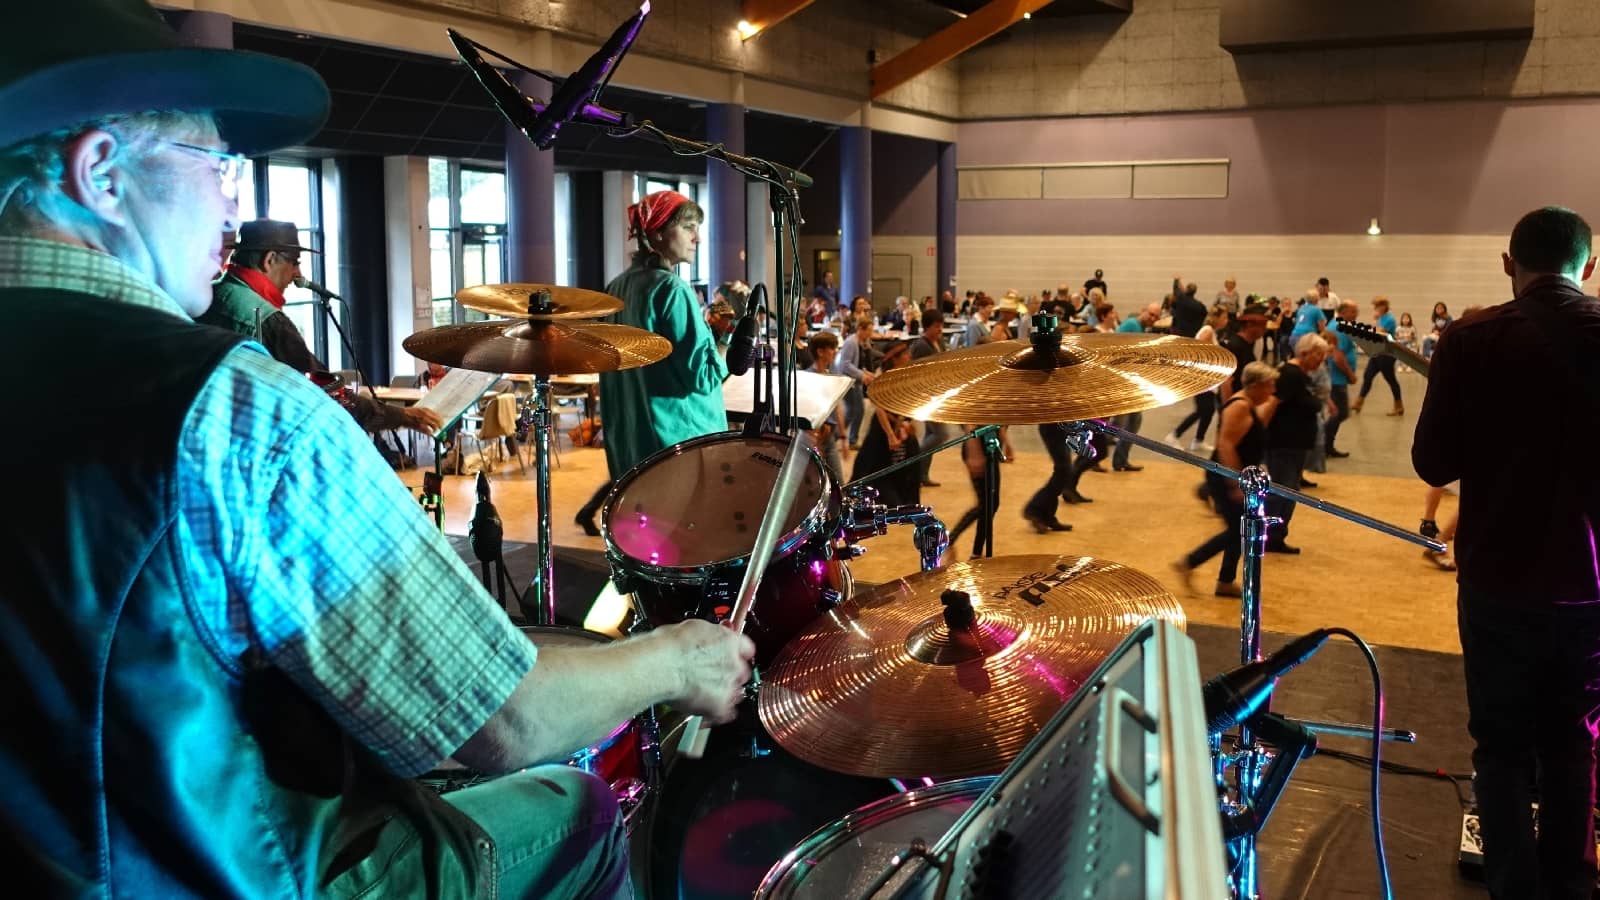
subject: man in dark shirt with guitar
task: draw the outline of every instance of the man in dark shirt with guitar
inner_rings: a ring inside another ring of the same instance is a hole
[[[1594,529],[1599,511],[1593,453],[1600,432],[1595,358],[1600,351],[1600,303],[1581,291],[1595,267],[1590,226],[1571,210],[1547,206],[1518,221],[1502,260],[1516,298],[1456,323],[1437,348],[1411,454],[1418,475],[1435,487],[1461,479],[1460,525],[1457,536],[1458,610],[1487,879],[1493,897],[1589,897],[1594,888],[1596,863],[1593,821],[1596,729],[1600,706],[1600,594]],[[1518,440],[1517,424],[1536,429],[1538,440]],[[1531,807],[1535,782],[1539,806],[1536,838]]]

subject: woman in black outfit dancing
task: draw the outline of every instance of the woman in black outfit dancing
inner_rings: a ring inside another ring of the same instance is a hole
[[[1241,389],[1222,406],[1220,429],[1212,459],[1236,470],[1261,463],[1265,455],[1268,425],[1277,407],[1274,391],[1278,371],[1267,363],[1251,362],[1244,369]],[[1224,525],[1224,529],[1172,565],[1187,585],[1192,571],[1220,552],[1223,558],[1213,594],[1222,597],[1238,597],[1242,593],[1236,579],[1241,550],[1240,524],[1244,511],[1244,499],[1239,483],[1207,471],[1206,478],[1208,492]]]

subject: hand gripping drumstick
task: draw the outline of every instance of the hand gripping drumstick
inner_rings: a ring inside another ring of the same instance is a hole
[[[729,621],[733,630],[741,633],[764,572],[770,562],[803,480],[810,450],[813,445],[808,432],[800,431],[793,436],[781,466],[738,591]],[[704,753],[710,729],[704,726],[703,717],[696,715],[687,719],[679,746],[680,753],[688,758],[699,759]]]

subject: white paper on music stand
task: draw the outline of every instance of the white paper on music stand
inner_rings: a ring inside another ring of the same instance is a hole
[[[486,392],[492,385],[503,377],[500,373],[481,372],[457,368],[451,370],[442,378],[432,385],[416,406],[433,410],[439,414],[444,423],[436,438],[441,438],[454,422]]]
[[[815,428],[817,423],[825,420],[832,413],[852,384],[851,377],[800,370],[797,375],[796,415],[807,429]],[[731,376],[723,382],[722,389],[726,412],[748,414],[753,411],[755,378],[760,369],[753,367],[743,376]],[[775,395],[771,400],[775,408],[776,402]]]

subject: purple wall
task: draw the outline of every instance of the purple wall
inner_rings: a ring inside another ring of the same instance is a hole
[[[961,165],[1213,158],[1231,159],[1229,196],[1225,199],[961,201],[958,224],[961,234],[1252,234],[1359,233],[1377,215],[1387,233],[1440,234],[1505,233],[1522,213],[1549,202],[1571,206],[1592,220],[1600,213],[1600,183],[1585,166],[1588,149],[1600,142],[1600,99],[1473,101],[1235,112],[964,123],[958,129]]]
[[[873,134],[873,230],[875,235],[930,235],[936,232],[938,142],[881,132]]]

